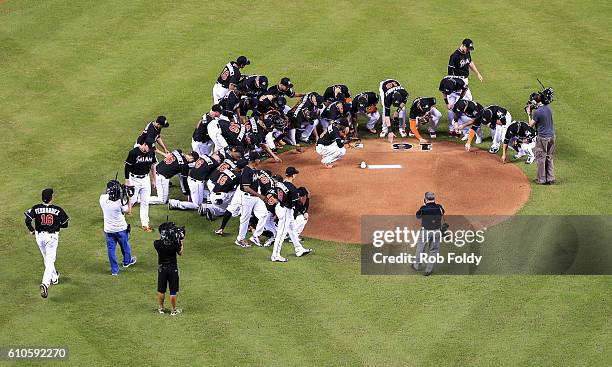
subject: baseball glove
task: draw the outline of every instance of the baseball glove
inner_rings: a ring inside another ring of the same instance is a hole
[[[352,137],[348,138],[348,144],[350,148],[356,148],[360,143],[361,145],[362,140],[361,138],[355,137]]]

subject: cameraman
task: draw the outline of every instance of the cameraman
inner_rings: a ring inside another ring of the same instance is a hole
[[[106,193],[100,196],[99,202],[103,212],[104,222],[104,230],[106,237],[106,241],[109,261],[111,266],[111,276],[118,276],[119,272],[119,267],[116,255],[116,245],[119,244],[123,257],[123,267],[126,268],[136,263],[137,258],[131,255],[131,249],[129,243],[129,226],[126,221],[124,214],[131,211],[131,206],[126,188],[117,181],[113,180],[107,183]]]
[[[425,192],[424,203],[416,213],[416,218],[421,219],[422,227],[417,244],[416,255],[416,260],[413,268],[417,271],[419,270],[421,253],[423,253],[426,244],[429,244],[429,256],[434,256],[438,254],[441,240],[443,235],[444,225],[442,224],[444,213],[443,206],[435,202],[435,194],[432,192]],[[433,262],[428,262],[426,267],[425,276],[431,275],[433,271]]]
[[[176,255],[183,255],[184,251],[183,241],[185,236],[185,232],[184,227],[178,227],[172,222],[167,222],[160,225],[159,230],[161,239],[154,241],[154,246],[158,254],[158,289],[159,313],[163,315],[166,311],[164,307],[165,294],[168,286],[170,290],[170,298],[172,306],[171,316],[182,313],[181,309],[176,308],[177,298],[177,294],[179,290],[179,275]]]
[[[554,162],[553,158],[555,147],[555,132],[553,122],[552,110],[550,109],[549,104],[552,100],[552,88],[547,88],[542,92],[538,93],[534,96],[533,101],[535,105],[530,104],[526,107],[526,111],[529,117],[529,127],[535,126],[537,133],[535,145],[535,157],[537,164],[537,177],[534,181],[539,184],[548,185],[554,184],[555,180],[554,169]]]

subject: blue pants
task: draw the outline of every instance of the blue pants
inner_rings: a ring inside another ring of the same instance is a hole
[[[128,235],[127,230],[114,233],[106,233],[106,241],[108,252],[109,261],[111,266],[111,274],[119,274],[119,266],[117,261],[116,250],[116,246],[118,242],[123,256],[123,264],[128,265],[132,259],[131,254],[131,249],[128,240]]]

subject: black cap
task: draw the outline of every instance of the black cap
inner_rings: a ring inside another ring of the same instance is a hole
[[[277,99],[276,103],[277,107],[281,108],[285,106],[287,103],[286,98],[283,96],[279,96]]]
[[[294,86],[288,77],[283,77],[279,83],[289,88],[291,88]]]
[[[237,162],[237,166],[240,170],[248,165],[248,161],[245,159],[239,159]]]
[[[259,89],[266,90],[268,86],[268,78],[265,76],[259,76]]]
[[[223,110],[222,106],[219,104],[214,104],[211,109],[211,111],[221,113]]]
[[[147,145],[149,148],[153,148],[155,141],[154,139],[146,139],[143,143],[143,145]]]
[[[336,95],[336,99],[340,101],[344,101],[346,99],[346,95],[343,93],[341,92]]]
[[[48,203],[51,201],[54,192],[52,188],[47,188],[43,190],[41,195],[43,203]]]
[[[442,84],[442,88],[444,92],[449,93],[449,94],[453,92],[455,84],[455,82],[452,78],[448,78],[448,79],[443,80],[441,84]]]
[[[240,56],[236,61],[237,64],[245,66],[250,64],[250,60],[245,56]]]
[[[299,172],[295,167],[291,166],[289,166],[285,171],[285,175],[288,176],[292,176],[299,173]]]
[[[238,152],[242,154],[244,154],[244,148],[241,146],[231,146],[230,149],[234,151]]]
[[[283,181],[283,177],[282,176],[278,174],[275,174],[271,177],[275,180],[279,182],[282,182]]]
[[[157,123],[161,125],[163,127],[169,127],[169,122],[168,122],[166,117],[162,115],[161,115],[157,117],[156,122]]]
[[[261,154],[254,150],[248,153],[248,158],[249,162],[254,162],[252,161],[260,160],[261,158]]]
[[[470,50],[474,50],[473,41],[471,39],[467,38],[462,41],[462,44],[468,48]]]
[[[193,157],[194,161],[199,159],[199,157],[200,157],[198,152],[193,151],[189,154]]]

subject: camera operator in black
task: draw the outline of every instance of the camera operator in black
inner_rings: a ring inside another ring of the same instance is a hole
[[[179,290],[179,273],[176,255],[180,256],[184,254],[184,243],[185,231],[184,227],[178,227],[172,222],[167,222],[160,225],[159,230],[161,239],[154,241],[154,246],[158,254],[158,297],[159,307],[158,311],[161,315],[165,313],[164,304],[166,290],[169,286],[172,307],[171,316],[181,314],[182,310],[176,307],[177,299],[177,294]]]
[[[424,203],[416,213],[416,218],[421,220],[421,229],[417,244],[415,265],[413,263],[413,268],[418,271],[420,263],[420,257],[424,250],[426,244],[429,244],[429,256],[434,256],[438,254],[441,240],[442,240],[444,227],[443,223],[444,209],[441,205],[435,202],[435,194],[432,192],[426,192],[424,198]],[[425,276],[429,276],[433,271],[433,263],[428,262],[426,267]]]

